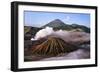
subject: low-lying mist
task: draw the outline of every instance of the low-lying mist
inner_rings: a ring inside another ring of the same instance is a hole
[[[56,31],[52,29],[54,28],[50,27],[46,27],[46,28],[40,30],[36,33],[35,37],[31,38],[31,40],[34,40],[32,41],[37,40],[38,40],[42,38],[46,38],[51,36],[52,37],[57,37],[62,39],[67,42],[78,43],[82,43],[86,41],[90,41],[90,34],[85,32],[81,32],[72,30],[71,31],[63,30],[58,30]]]

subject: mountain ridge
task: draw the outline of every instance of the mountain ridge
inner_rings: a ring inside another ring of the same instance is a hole
[[[83,25],[73,24],[69,25],[65,23],[59,19],[56,19],[48,23],[41,27],[36,27],[28,26],[24,26],[24,33],[26,37],[28,36],[29,37],[34,37],[36,33],[40,30],[45,28],[46,27],[51,27],[55,30],[65,30],[70,31],[71,30],[82,31],[88,33],[90,33],[90,28],[87,27]],[[27,34],[27,35],[26,36],[26,34]],[[28,38],[26,38],[26,39],[27,39]]]
[[[68,30],[77,29],[81,29],[85,32],[90,33],[90,28],[87,27],[83,25],[73,24],[70,25],[65,23],[59,19],[56,19],[48,23],[41,27],[41,28],[50,27],[54,28],[54,30],[60,30],[60,29],[64,30]]]

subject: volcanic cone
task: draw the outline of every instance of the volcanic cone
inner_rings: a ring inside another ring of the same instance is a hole
[[[34,48],[33,48],[32,52],[34,53],[32,54],[38,55],[51,56],[55,56],[61,54],[61,53],[70,52],[77,49],[78,48],[74,45],[67,43],[63,40],[59,38],[53,37],[49,37],[47,40],[42,43],[38,45]]]

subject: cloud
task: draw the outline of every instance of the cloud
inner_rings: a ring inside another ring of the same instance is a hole
[[[46,38],[49,36],[50,37],[57,37],[62,39],[67,42],[79,43],[80,42],[81,43],[85,41],[89,41],[90,39],[90,34],[80,31],[82,32],[80,32],[74,31],[76,32],[72,31],[60,30],[54,31],[52,27],[47,27],[45,28],[40,30],[36,33],[35,37],[31,38],[31,41],[39,40],[39,39],[47,37]]]
[[[43,29],[42,29],[36,33],[35,38],[34,39],[38,40],[38,39],[51,35],[54,31],[52,27],[47,27]]]

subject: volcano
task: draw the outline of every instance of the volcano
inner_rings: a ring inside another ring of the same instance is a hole
[[[52,21],[43,26],[43,28],[47,27],[47,26],[55,28],[58,27],[66,26],[66,24],[62,21],[60,19],[56,19]]]
[[[60,54],[68,52],[66,53],[68,53],[77,49],[77,46],[73,45],[74,44],[67,43],[63,40],[59,38],[55,37],[49,37],[48,39],[35,47],[35,49],[33,46],[32,52],[33,54],[38,55],[51,56],[56,56]]]
[[[48,23],[41,27],[41,28],[50,27],[51,27],[55,30],[61,30],[59,29],[65,30],[69,30],[67,31],[75,29],[79,29],[85,32],[90,33],[90,28],[83,25],[77,24],[73,23],[75,24],[69,24],[65,23],[61,20],[60,19],[56,19]]]

